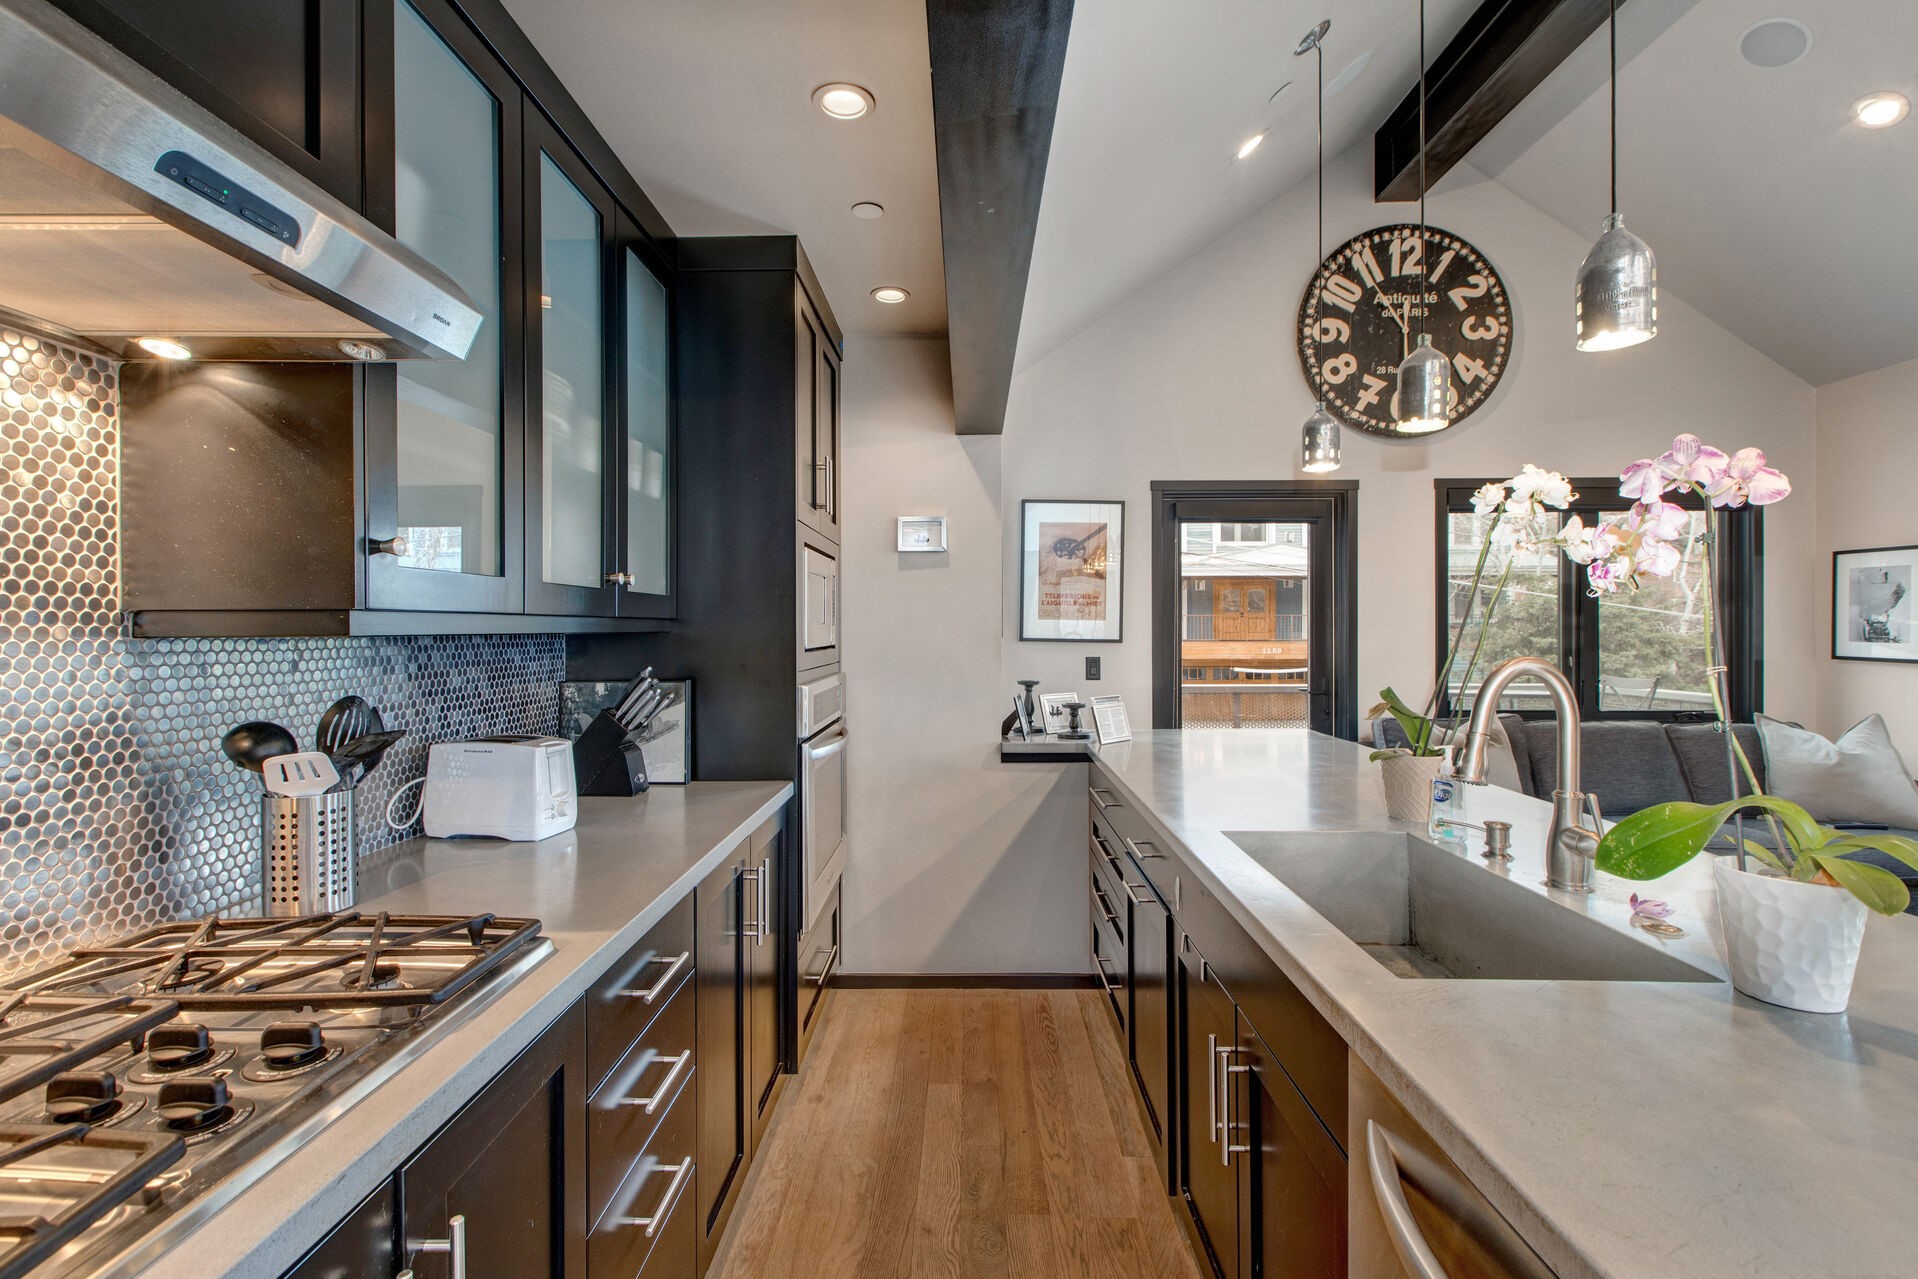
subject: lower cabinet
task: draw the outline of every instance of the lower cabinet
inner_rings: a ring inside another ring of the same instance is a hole
[[[1347,1167],[1345,1157],[1270,1050],[1241,1014],[1229,1070],[1228,1112],[1236,1139],[1231,1156],[1238,1172],[1241,1274],[1265,1279],[1319,1279],[1347,1274]]]
[[[697,1054],[702,1066],[695,1079],[700,1120],[696,1155],[695,1202],[701,1271],[705,1269],[730,1217],[751,1149],[746,1093],[747,1066],[744,902],[750,882],[745,877],[750,850],[742,847],[695,888]]]
[[[784,1055],[779,1032],[781,977],[779,967],[781,926],[779,918],[787,863],[783,853],[785,837],[783,818],[774,818],[752,836],[747,868],[748,894],[743,904],[748,912],[742,935],[745,951],[747,1065],[754,1148],[758,1145],[784,1085]]]
[[[398,1213],[396,1185],[389,1179],[363,1201],[334,1231],[286,1275],[284,1279],[362,1279],[365,1275],[384,1279],[401,1271],[397,1256],[396,1220]]]
[[[1179,997],[1183,1015],[1178,1041],[1181,1066],[1181,1120],[1177,1140],[1177,1186],[1188,1213],[1197,1246],[1215,1275],[1230,1279],[1243,1275],[1240,1253],[1240,1200],[1233,1148],[1246,1145],[1242,1130],[1234,1131],[1224,1083],[1232,1079],[1225,1073],[1232,1063],[1237,1033],[1237,1011],[1229,995],[1215,982],[1203,957],[1187,937],[1182,943],[1177,965]]]
[[[400,1208],[398,1227],[402,1257],[417,1279],[463,1279],[471,1273],[466,1258],[484,1259],[486,1272],[524,1279],[560,1279],[585,1273],[586,1214],[579,1190],[585,1183],[586,1141],[584,1010],[577,1004],[400,1168],[396,1181]]]
[[[1172,915],[1157,889],[1137,859],[1128,853],[1121,863],[1128,916],[1128,981],[1131,1003],[1127,1041],[1129,1060],[1153,1134],[1163,1150],[1171,1113],[1171,995]]]

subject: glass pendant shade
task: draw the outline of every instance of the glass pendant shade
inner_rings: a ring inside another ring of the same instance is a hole
[[[1577,350],[1604,351],[1633,346],[1653,338],[1657,331],[1655,256],[1647,244],[1625,227],[1622,216],[1614,211],[1606,220],[1604,231],[1584,259],[1576,279]]]
[[[1448,425],[1447,411],[1451,396],[1449,362],[1432,344],[1428,334],[1420,334],[1417,345],[1398,367],[1396,389],[1393,401],[1393,413],[1398,432],[1405,434],[1423,434],[1440,430]]]
[[[1302,469],[1308,473],[1326,473],[1338,470],[1341,464],[1341,428],[1337,420],[1327,411],[1325,402],[1321,400],[1302,428]]]

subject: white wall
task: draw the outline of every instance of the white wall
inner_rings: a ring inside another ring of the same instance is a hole
[[[1016,378],[1002,440],[954,437],[942,344],[899,340],[854,341],[846,359],[844,464],[847,579],[844,654],[855,724],[853,818],[846,885],[846,960],[849,971],[1052,971],[1084,969],[1083,766],[997,764],[993,734],[1020,677],[1054,689],[1124,694],[1136,725],[1150,723],[1150,482],[1165,479],[1297,479],[1298,428],[1311,406],[1293,345],[1298,298],[1314,262],[1310,184],[1279,198]],[[1632,351],[1581,357],[1570,347],[1570,280],[1589,242],[1486,179],[1461,171],[1432,195],[1431,221],[1474,242],[1505,275],[1518,327],[1511,365],[1492,401],[1464,424],[1423,442],[1380,441],[1348,431],[1342,479],[1359,479],[1359,709],[1382,684],[1422,691],[1431,677],[1434,478],[1510,474],[1526,461],[1574,474],[1611,474],[1687,429],[1727,448],[1760,445],[1802,492],[1767,515],[1767,702],[1776,715],[1814,718],[1824,621],[1815,533],[1814,391],[1665,291],[1658,340]],[[1081,646],[1018,641],[1019,502],[1026,498],[1119,498],[1127,501],[1125,643]],[[1415,214],[1371,203],[1369,149],[1357,148],[1328,174],[1328,240]],[[891,550],[897,514],[949,514],[954,551],[923,567]],[[1104,658],[1104,682],[1083,681],[1083,658]]]
[[[1918,425],[1910,407],[1918,397],[1918,360],[1823,386],[1817,392],[1817,443],[1820,470],[1835,487],[1821,494],[1818,506],[1818,586],[1809,601],[1818,622],[1819,726],[1827,735],[1836,735],[1872,711],[1883,713],[1908,764],[1918,768],[1918,665],[1833,660],[1828,639],[1831,557],[1834,551],[1918,543],[1918,516],[1914,516],[1911,477],[1918,464]]]
[[[1107,693],[1123,694],[1136,724],[1150,718],[1150,483],[1155,480],[1298,479],[1299,426],[1312,408],[1294,342],[1298,300],[1313,266],[1313,191],[1306,183],[1260,211],[1015,379],[1005,430],[1005,683],[1024,676],[1083,693],[1083,656],[1103,653]],[[1727,448],[1760,445],[1805,494],[1767,512],[1767,706],[1793,719],[1814,714],[1814,683],[1801,675],[1816,660],[1819,619],[1804,604],[1815,596],[1813,389],[1663,290],[1658,339],[1627,351],[1585,356],[1572,349],[1572,275],[1590,243],[1488,179],[1462,171],[1433,192],[1430,221],[1473,242],[1504,275],[1517,327],[1511,364],[1490,401],[1463,424],[1422,442],[1384,441],[1347,429],[1341,478],[1359,480],[1359,712],[1385,684],[1423,695],[1432,676],[1434,478],[1510,475],[1525,461],[1569,474],[1611,475],[1636,457],[1660,453],[1684,430]],[[1019,501],[1047,497],[1123,498],[1127,503],[1124,644],[1078,646],[1019,642],[1016,623]],[[1327,241],[1335,245],[1362,228],[1416,216],[1416,206],[1375,206],[1370,199],[1370,150],[1360,146],[1332,165],[1327,182]]]
[[[1054,853],[1082,842],[1084,767],[1024,769],[997,761],[996,728],[1011,703],[1000,676],[1001,438],[955,436],[947,348],[944,340],[859,338],[848,341],[843,387],[842,468],[843,541],[842,662],[848,685],[850,807],[843,903],[843,965],[849,973],[1079,971],[1085,967],[1084,853],[1070,866]],[[897,554],[894,520],[905,514],[945,514],[951,550],[944,554]]]

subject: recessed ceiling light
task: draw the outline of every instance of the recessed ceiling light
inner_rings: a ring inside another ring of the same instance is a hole
[[[1247,158],[1257,150],[1265,138],[1265,134],[1263,131],[1249,137],[1241,143],[1236,152],[1236,158],[1242,160]]]
[[[1741,33],[1739,44],[1740,54],[1749,64],[1761,69],[1779,69],[1801,60],[1809,51],[1813,42],[1812,32],[1803,23],[1792,19],[1780,18],[1758,22]]]
[[[192,358],[192,352],[188,347],[175,340],[158,337],[144,337],[136,340],[136,345],[155,357],[171,360],[186,360]]]
[[[1875,129],[1888,127],[1905,119],[1910,109],[1910,101],[1905,95],[1891,90],[1867,95],[1853,104],[1852,110],[1855,122],[1866,128]]]
[[[906,289],[896,286],[882,286],[872,290],[871,296],[877,301],[884,304],[898,304],[903,302],[910,296]]]
[[[867,201],[855,203],[851,207],[851,211],[855,217],[864,220],[875,220],[881,217],[884,212],[883,206],[874,202]]]
[[[812,101],[824,113],[835,120],[855,120],[868,114],[876,108],[873,95],[862,86],[840,82],[822,85],[813,92]]]

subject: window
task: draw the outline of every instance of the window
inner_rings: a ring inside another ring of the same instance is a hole
[[[1640,589],[1594,598],[1587,593],[1583,570],[1554,547],[1531,551],[1496,545],[1490,553],[1475,620],[1501,574],[1507,583],[1475,660],[1479,622],[1474,620],[1446,681],[1447,713],[1465,713],[1485,675],[1505,660],[1522,655],[1539,656],[1559,666],[1577,687],[1583,718],[1708,718],[1713,712],[1703,620],[1706,513],[1694,499],[1676,502],[1692,509],[1679,568],[1670,578],[1641,577]],[[1726,647],[1732,715],[1747,720],[1758,709],[1762,670],[1759,658],[1759,509],[1725,512],[1716,597]],[[1438,483],[1440,628],[1437,641],[1441,660],[1464,613],[1485,530],[1469,499],[1482,480],[1445,480]],[[1580,499],[1571,509],[1589,525],[1627,508],[1612,478],[1574,480]],[[1531,715],[1550,715],[1551,702],[1540,685],[1527,681],[1509,688],[1499,709]],[[1550,511],[1541,519],[1554,532],[1563,516]]]

